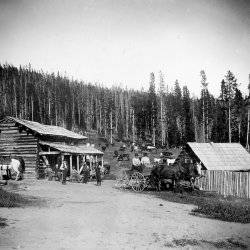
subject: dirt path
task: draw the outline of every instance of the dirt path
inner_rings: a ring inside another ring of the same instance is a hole
[[[39,181],[27,181],[21,185],[26,187],[25,190],[18,192],[44,198],[49,201],[47,206],[43,207],[14,208],[10,209],[0,208],[1,217],[6,218],[8,226],[0,228],[0,249],[118,249],[157,249],[173,247],[187,249],[197,249],[230,248],[234,249],[250,245],[250,225],[224,222],[189,215],[193,206],[168,202],[147,195],[124,192],[113,188],[114,181],[105,181],[100,188],[93,183],[83,184],[68,183],[64,186],[57,182]]]

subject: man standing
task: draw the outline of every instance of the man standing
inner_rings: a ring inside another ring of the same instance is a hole
[[[82,183],[87,184],[87,183],[89,179],[90,171],[89,167],[85,161],[84,163],[83,161],[82,166],[79,172],[83,175],[82,182]]]
[[[101,186],[101,164],[97,162],[96,161],[95,173],[96,171],[96,176],[97,186]]]
[[[68,168],[66,160],[64,160],[63,159],[62,164],[60,168],[61,172],[62,170],[62,184],[65,185],[66,183],[66,179],[68,171]]]

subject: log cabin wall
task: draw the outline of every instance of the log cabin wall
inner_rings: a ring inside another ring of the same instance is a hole
[[[35,172],[37,167],[38,155],[38,139],[31,134],[29,134],[25,131],[20,131],[16,123],[7,120],[0,123],[0,157],[9,157],[11,153],[16,156],[22,156],[25,162],[26,170],[26,175],[32,174],[35,178]]]

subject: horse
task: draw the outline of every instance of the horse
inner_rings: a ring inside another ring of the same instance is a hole
[[[197,165],[192,163],[184,163],[180,161],[176,161],[172,166],[169,166],[165,164],[161,164],[154,166],[151,172],[151,180],[155,182],[156,184],[157,190],[160,191],[162,182],[167,179],[171,180],[174,191],[175,191],[177,187],[181,180],[188,181],[189,181],[191,186],[192,190],[194,189],[194,184],[195,180],[199,175],[198,168],[197,170]]]
[[[15,173],[16,171],[16,177],[15,179],[16,181],[24,179],[23,178],[23,174],[25,171],[25,163],[22,157],[18,157],[14,158],[15,157],[11,158],[9,164],[5,164],[1,165],[1,170],[4,171],[5,171],[7,179],[11,179],[11,171],[12,169]]]

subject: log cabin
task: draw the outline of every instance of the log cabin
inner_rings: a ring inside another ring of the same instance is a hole
[[[57,163],[65,159],[70,167],[70,171],[74,167],[79,170],[80,161],[91,156],[95,161],[101,161],[103,165],[103,152],[96,149],[86,143],[88,138],[85,136],[68,130],[62,127],[42,124],[37,122],[15,118],[9,116],[0,121],[0,159],[10,158],[12,156],[20,156],[24,158],[26,169],[26,177],[37,177],[40,163],[41,164],[49,165],[53,167]]]

